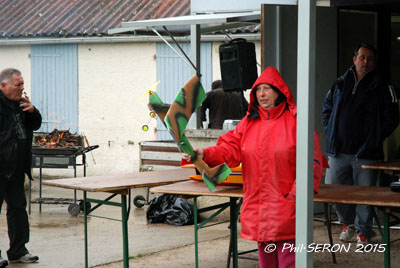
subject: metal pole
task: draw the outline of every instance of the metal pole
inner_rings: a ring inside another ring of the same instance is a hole
[[[87,204],[86,206],[87,192],[85,191],[83,192],[84,202],[84,233],[85,239],[84,237],[85,249],[85,267],[88,268],[88,238],[87,221]]]
[[[194,197],[194,228],[195,246],[195,267],[197,268],[199,267],[198,256],[198,216],[197,201],[197,197]]]
[[[173,36],[167,29],[164,25],[163,27],[164,29],[173,41],[177,46],[179,50],[180,50],[182,54],[187,60],[191,65],[196,72],[199,73],[199,72],[196,68],[196,67],[189,57],[187,55]]]
[[[74,178],[78,177],[77,176],[77,168],[76,161],[76,157],[74,154],[73,159],[74,174]],[[77,198],[77,190],[74,190],[74,204],[76,204]]]
[[[84,152],[82,155],[82,161],[84,173],[85,174],[83,174],[85,178],[86,176],[86,157]]]
[[[330,204],[328,203],[324,203],[324,210],[327,227],[328,231],[328,235],[329,241],[331,248],[333,247],[333,241],[331,227],[331,213]],[[331,252],[333,262],[334,264],[338,263],[336,261],[336,256],[334,251]]]
[[[296,229],[296,246],[300,248],[308,247],[313,241],[313,163],[314,141],[314,121],[315,77],[315,27],[316,7],[315,0],[298,0],[298,32],[297,71],[297,100],[298,104],[297,111],[297,141],[296,164]],[[313,267],[313,258],[312,253],[305,250],[300,250],[296,252],[296,267],[309,268]]]
[[[389,268],[390,266],[390,238],[389,219],[389,213],[388,208],[385,208],[384,211],[383,215],[384,227],[384,231],[383,242],[385,245],[384,260],[384,264],[385,268]]]
[[[200,33],[200,25],[196,24],[197,25],[191,25],[191,33],[190,37],[191,43],[191,58],[194,63],[196,67],[193,71],[193,75],[197,75],[200,79],[201,78],[201,74],[200,47],[201,34]],[[196,128],[199,129],[201,128],[201,123],[202,125],[201,119],[201,115],[200,113],[196,111],[195,113],[196,123]]]
[[[122,194],[121,195],[121,205],[122,219],[123,239],[123,252],[124,268],[128,268],[129,266],[129,255],[128,236],[127,215],[127,205],[126,200],[127,202],[126,195]]]
[[[43,156],[41,156],[40,159],[40,182],[39,189],[40,187],[39,192],[39,211],[41,214],[42,208],[42,170],[43,160]]]
[[[197,72],[196,68],[193,63],[192,61],[189,61],[184,57],[170,44],[169,43],[153,26],[152,28],[153,32],[157,34],[160,38],[161,39],[163,40],[165,44],[171,48],[183,61],[191,67],[194,68],[195,72]],[[178,43],[178,48],[181,49],[179,45]],[[187,56],[186,54],[183,55]],[[181,51],[183,51],[182,49]]]
[[[237,213],[238,215],[237,208],[237,198],[231,197],[230,200],[230,219],[231,229],[232,249],[232,258],[233,268],[238,268],[238,256],[237,237]]]

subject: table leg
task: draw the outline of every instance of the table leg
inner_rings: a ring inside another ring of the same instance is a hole
[[[330,204],[328,203],[324,203],[324,208],[325,216],[327,227],[329,240],[331,248],[333,247],[333,241],[331,227],[331,213]],[[337,263],[336,260],[335,252],[333,251],[331,252],[333,263],[335,264]]]
[[[40,170],[39,187],[39,213],[41,213],[42,209],[42,169],[43,161],[43,157],[40,157]]]
[[[200,209],[198,208],[197,197],[193,197],[194,199],[194,223],[195,251],[195,267],[198,268],[199,264],[198,249],[198,231],[202,228],[208,223],[215,217],[225,210],[225,209],[231,205],[230,202],[228,202],[208,207]],[[203,212],[214,210],[215,210],[218,209],[216,212],[207,218],[203,220],[201,224],[198,223],[198,215]]]
[[[76,160],[76,156],[73,156],[73,162],[74,174],[74,178],[78,177],[77,176],[77,169]],[[77,202],[77,190],[74,190],[74,204],[78,203]]]
[[[384,258],[385,268],[389,268],[390,266],[390,238],[389,219],[389,212],[387,208],[385,208],[384,211],[383,218],[384,224],[384,228],[383,243],[384,243],[386,248],[385,249]]]
[[[85,268],[88,268],[88,238],[87,221],[87,204],[86,206],[87,198],[87,193],[85,190],[83,193],[84,201],[83,199],[84,203],[83,202],[84,206],[84,234],[85,252]]]
[[[83,169],[84,173],[83,171],[84,177],[86,177],[86,158],[85,154],[86,153],[82,154],[82,159]]]
[[[233,268],[238,268],[238,256],[237,237],[237,199],[239,198],[235,198],[231,197],[230,200],[230,218],[231,230],[232,250],[232,258]]]
[[[198,254],[198,220],[197,201],[197,197],[194,197],[194,229],[195,247],[195,267],[197,268],[199,267]]]
[[[232,249],[232,236],[230,236],[229,244],[228,248],[228,252],[227,263],[226,268],[230,268],[230,264]]]
[[[115,206],[121,208],[121,212],[122,218],[120,221],[122,222],[123,244],[123,250],[124,268],[129,268],[129,257],[128,234],[128,228],[127,223],[128,219],[127,200],[127,192],[121,193],[121,203],[108,201],[118,194],[113,194],[104,200],[95,199],[87,198],[87,192],[85,191],[83,192],[84,216],[84,228],[85,242],[84,240],[85,246],[85,267],[88,268],[88,227],[87,218],[88,214],[92,212],[96,209],[102,205],[106,205]],[[89,210],[87,210],[87,204],[91,202],[98,204]],[[116,219],[97,216],[96,217],[104,218],[114,220]]]
[[[123,239],[123,254],[124,264],[124,268],[128,268],[129,266],[129,253],[128,238],[127,213],[127,206],[126,202],[127,200],[126,195],[121,194],[121,203],[122,219]]]

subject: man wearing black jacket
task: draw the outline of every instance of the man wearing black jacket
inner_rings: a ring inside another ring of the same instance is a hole
[[[397,127],[399,120],[399,112],[397,98],[392,86],[384,82],[375,69],[375,64],[377,53],[373,46],[363,43],[356,47],[353,58],[353,65],[340,77],[334,82],[325,99],[323,109],[323,124],[327,139],[326,149],[330,168],[327,169],[326,184],[339,184],[373,186],[377,183],[377,171],[360,168],[362,165],[380,161],[384,159],[383,148],[383,142]],[[373,218],[372,207],[363,205],[340,205],[335,205],[338,217],[343,227],[340,239],[346,242],[352,240],[353,235],[357,232],[357,244],[363,244],[369,243],[369,238],[375,236],[372,226]]]
[[[10,241],[10,247],[7,253],[9,262],[20,262],[25,263],[36,262],[39,258],[29,253],[25,246],[29,239],[29,224],[26,209],[27,204],[24,187],[25,173],[31,180],[31,163],[32,155],[31,150],[33,134],[33,130],[39,129],[42,119],[40,113],[32,104],[27,96],[23,95],[24,87],[24,81],[19,70],[11,68],[3,70],[0,74],[0,183],[0,213],[4,199],[7,204],[7,217],[8,233]],[[8,261],[2,257],[0,252],[0,267],[7,267]]]
[[[246,114],[248,108],[248,104],[247,100],[243,97],[241,93],[239,92],[224,91],[223,86],[221,80],[215,80],[212,84],[212,90],[206,93],[206,99],[202,102],[201,115],[201,121],[207,121],[206,114],[206,110],[209,109],[209,123],[208,128],[213,129],[223,129],[223,124],[226,119],[235,119],[239,120],[243,118]]]

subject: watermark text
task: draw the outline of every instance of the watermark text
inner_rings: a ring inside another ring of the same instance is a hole
[[[345,244],[333,244],[331,245],[327,243],[313,243],[306,245],[300,244],[296,245],[289,243],[284,243],[281,248],[277,248],[276,244],[272,243],[266,245],[264,249],[265,253],[271,253],[277,250],[283,251],[288,250],[291,252],[313,252],[317,253],[322,252],[345,252],[343,253],[352,252],[361,253],[376,252],[380,253],[385,252],[386,248],[386,244],[360,244],[352,245],[351,243]]]

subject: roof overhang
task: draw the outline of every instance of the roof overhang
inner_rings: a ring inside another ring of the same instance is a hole
[[[399,7],[400,5],[399,1],[397,0],[330,0],[331,4],[331,6],[337,7],[358,6],[377,6],[375,5],[384,6]]]
[[[190,35],[190,25],[200,25],[200,32],[203,33],[219,31],[221,30],[235,28],[252,25],[261,23],[260,22],[261,11],[255,11],[251,12],[223,13],[204,14],[200,14],[156,19],[125,22],[122,22],[122,27],[108,30],[109,35],[127,33],[146,34],[153,33],[152,28],[155,28],[158,32],[163,33],[165,32],[164,26],[168,28],[168,31],[178,36]]]

